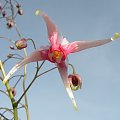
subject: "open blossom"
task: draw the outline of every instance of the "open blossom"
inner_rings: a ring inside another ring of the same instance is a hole
[[[51,62],[56,64],[59,72],[63,81],[65,88],[76,110],[77,108],[77,106],[71,89],[69,80],[68,79],[68,60],[67,58],[70,53],[74,53],[90,48],[98,46],[103,45],[112,41],[120,37],[119,33],[117,33],[111,38],[102,40],[92,41],[76,41],[69,43],[67,39],[62,37],[58,30],[56,26],[46,13],[43,12],[38,10],[37,12],[36,10],[36,15],[41,15],[43,18],[46,24],[48,33],[48,37],[49,45],[42,47],[32,53],[28,56],[24,58],[21,62],[15,65],[10,71],[5,78],[3,82],[6,83],[6,81],[10,78],[13,73],[26,64],[33,62],[47,60]]]

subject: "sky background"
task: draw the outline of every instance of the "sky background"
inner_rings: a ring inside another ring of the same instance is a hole
[[[65,90],[61,79],[57,69],[48,73],[40,78],[39,77],[28,92],[28,99],[30,115],[31,120],[74,120],[120,120],[120,55],[120,39],[110,43],[103,46],[85,50],[78,53],[73,54],[69,55],[69,62],[74,65],[77,73],[82,77],[83,83],[82,89],[75,92],[73,92],[75,97],[78,108],[78,112],[75,111],[69,98]],[[34,14],[37,9],[41,9],[47,13],[58,27],[60,32],[71,42],[77,40],[97,40],[101,39],[109,38],[113,36],[115,32],[120,32],[120,0],[56,0],[19,0],[20,5],[21,4],[25,14],[21,17],[18,16],[16,20],[18,28],[22,36],[26,38],[31,38],[35,41],[37,48],[43,45],[48,45],[47,36],[46,25],[41,17]],[[0,40],[0,60],[4,60],[6,55],[15,52],[8,49],[11,43],[5,40]],[[6,30],[4,25],[2,25],[0,31],[0,36],[6,35],[7,37],[17,41],[19,38],[14,29]],[[27,77],[26,86],[31,81],[35,71],[35,63],[30,63],[27,68]],[[10,104],[9,100],[0,93],[0,106],[6,106]],[[8,71],[19,61],[10,60],[5,67],[6,73],[10,72]],[[42,69],[42,70],[46,70],[55,66],[47,60]],[[22,108],[19,113],[21,120],[25,120],[25,113]],[[21,95],[22,91],[21,86],[18,86],[16,100]],[[28,44],[28,54],[34,50],[30,42]],[[0,81],[0,88],[5,89],[2,84]],[[23,69],[21,69],[15,74],[20,74]],[[18,51],[18,53],[23,54],[23,51]],[[71,73],[71,70],[68,71]]]

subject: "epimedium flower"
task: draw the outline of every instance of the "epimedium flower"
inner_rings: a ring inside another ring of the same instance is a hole
[[[71,89],[69,80],[68,79],[68,59],[67,59],[69,54],[71,53],[75,53],[86,49],[98,46],[103,45],[110,42],[115,40],[120,37],[120,34],[118,33],[114,33],[116,34],[112,37],[107,39],[102,40],[90,41],[76,41],[69,43],[67,39],[62,37],[58,30],[56,26],[46,13],[43,12],[39,10],[37,10],[36,13],[36,15],[41,15],[44,20],[47,27],[48,35],[48,37],[49,45],[42,47],[32,53],[28,56],[26,57],[20,62],[14,66],[6,76],[3,81],[4,85],[11,76],[14,73],[20,68],[26,64],[33,62],[47,60],[51,62],[56,64],[57,67],[62,79],[66,90],[76,110],[77,110],[77,106]]]
[[[20,50],[27,47],[27,39],[23,38],[21,39],[16,41],[15,44],[15,46],[18,47],[16,48]]]

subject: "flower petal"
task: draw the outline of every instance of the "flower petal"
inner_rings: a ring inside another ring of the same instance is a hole
[[[112,41],[111,39],[104,39],[104,40],[90,41],[76,41],[69,44],[64,47],[68,48],[68,53],[72,53],[76,52],[90,48],[100,46],[108,43]]]
[[[66,45],[70,42],[65,38],[63,38],[61,41],[61,45]]]
[[[47,26],[48,36],[49,40],[52,45],[58,45],[60,43],[60,39],[59,36],[60,38],[59,33],[57,27],[49,17],[46,13],[42,12],[41,14]]]
[[[47,60],[48,58],[47,57],[48,53],[48,49],[45,49],[41,48],[37,50],[30,55],[26,57],[19,63],[14,66],[6,76],[4,80],[3,81],[4,85],[7,81],[12,75],[13,74],[20,68],[26,64],[31,63],[29,62],[34,62],[38,61]]]
[[[68,67],[67,62],[63,62],[59,64],[57,64],[58,69],[62,79],[67,92],[72,102],[75,109],[76,110],[77,110],[77,106],[73,95],[72,91],[70,87],[70,84],[68,80]]]

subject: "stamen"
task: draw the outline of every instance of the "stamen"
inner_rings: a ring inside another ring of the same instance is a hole
[[[59,51],[54,51],[53,53],[53,57],[56,59],[60,58],[61,56],[61,52]]]

